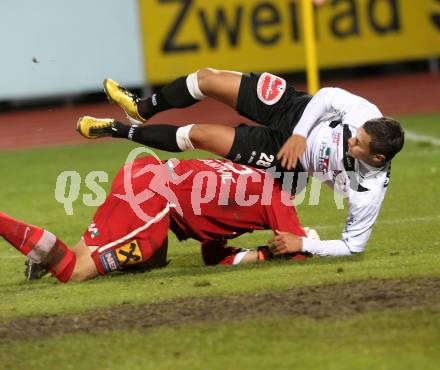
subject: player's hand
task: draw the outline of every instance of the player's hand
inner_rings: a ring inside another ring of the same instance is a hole
[[[277,230],[272,238],[268,241],[268,245],[271,252],[275,255],[294,253],[302,251],[302,238],[299,237],[291,233],[287,232],[282,232]]]
[[[306,148],[307,143],[306,138],[300,135],[294,134],[283,144],[277,155],[277,159],[281,162],[281,166],[289,171],[295,168],[300,157],[304,152]]]

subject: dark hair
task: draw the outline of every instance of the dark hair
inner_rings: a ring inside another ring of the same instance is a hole
[[[404,144],[404,132],[399,122],[389,117],[382,117],[369,120],[363,126],[364,129],[371,138],[369,149],[371,154],[381,154],[385,156],[385,162],[390,161],[402,148]]]

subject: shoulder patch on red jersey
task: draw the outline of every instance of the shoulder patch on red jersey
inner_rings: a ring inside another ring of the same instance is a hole
[[[120,266],[114,251],[112,250],[109,251],[101,254],[100,257],[101,262],[105,272],[109,273],[113,271],[119,270]]]
[[[264,72],[259,78],[257,86],[257,90],[258,98],[264,103],[268,105],[272,105],[276,103],[280,100],[284,93],[286,89],[286,81],[283,79],[270,73]]]
[[[126,244],[121,246],[116,249],[116,254],[119,264],[123,267],[127,265],[131,265],[139,263],[143,261],[143,257],[141,249],[137,240],[133,240]]]

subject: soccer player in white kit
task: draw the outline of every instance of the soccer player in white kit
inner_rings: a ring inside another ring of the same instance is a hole
[[[222,71],[205,68],[176,80],[151,97],[142,99],[110,80],[104,80],[104,88],[109,99],[122,107],[131,120],[140,123],[132,126],[110,119],[99,119],[91,117],[81,117],[78,122],[78,132],[89,139],[107,136],[129,139],[159,149],[175,152],[197,149],[207,150],[241,164],[245,164],[260,168],[274,168],[285,176],[287,171],[294,169],[296,175],[301,172],[317,177],[348,198],[349,207],[348,214],[341,238],[337,240],[320,240],[283,234],[274,236],[269,244],[274,253],[300,251],[322,256],[344,256],[364,251],[385,195],[389,180],[391,159],[403,148],[404,134],[399,122],[384,116],[375,105],[360,97],[338,88],[323,88],[313,97],[305,93],[297,91],[282,78],[269,73],[247,75],[238,72]],[[214,98],[232,107],[262,126],[241,125],[235,128],[224,125],[204,124],[192,124],[181,127],[170,125],[141,125],[157,113],[172,108],[180,108],[192,105],[208,96]],[[297,191],[297,182],[292,181],[292,194]]]

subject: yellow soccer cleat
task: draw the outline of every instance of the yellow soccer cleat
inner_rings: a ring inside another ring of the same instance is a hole
[[[137,124],[141,124],[147,122],[139,113],[137,105],[137,102],[140,98],[135,94],[122,87],[116,82],[110,79],[104,79],[103,84],[104,90],[110,102],[118,104],[125,112],[131,123]]]
[[[96,139],[98,138],[112,136],[112,132],[114,131],[114,124],[115,120],[107,118],[101,119],[96,118],[88,116],[83,116],[85,117],[80,117],[77,123],[77,131],[84,137],[90,139]]]

